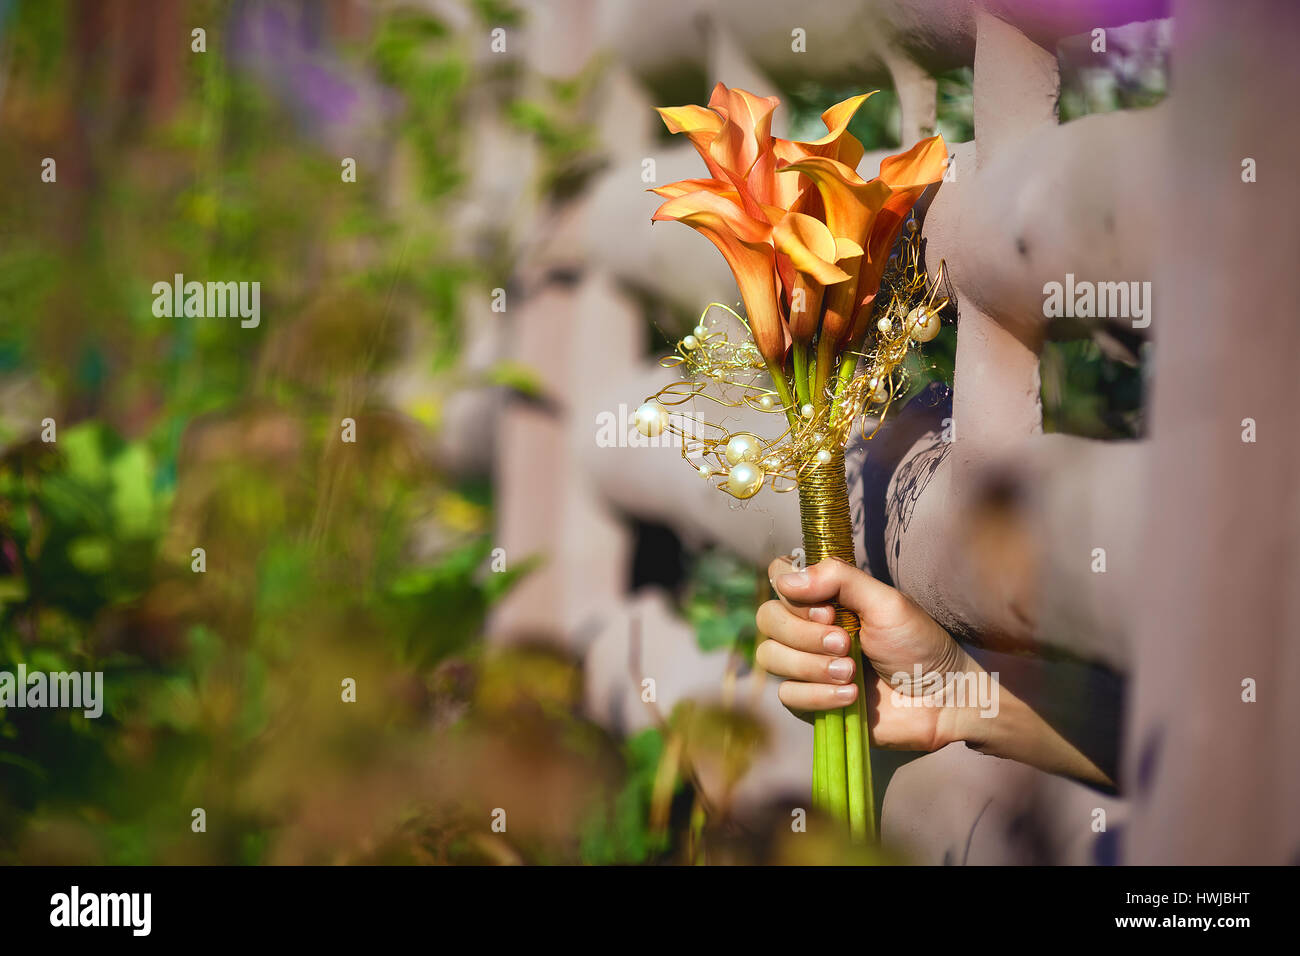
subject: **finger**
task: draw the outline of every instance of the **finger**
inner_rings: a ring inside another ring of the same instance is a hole
[[[775,577],[774,584],[779,596],[790,601],[794,606],[832,603],[836,601],[865,618],[891,620],[902,616],[907,599],[897,590],[846,562],[835,558],[828,558],[802,571],[793,571]]]
[[[843,629],[808,620],[798,616],[779,601],[773,600],[761,605],[756,615],[756,623],[761,634],[796,650],[821,655],[843,656],[849,653],[849,637]]]
[[[819,653],[810,653],[794,649],[774,640],[768,640],[757,646],[756,661],[766,672],[780,677],[833,684],[843,684],[853,681],[854,663],[849,657],[834,657]]]
[[[853,702],[857,695],[857,684],[833,685],[817,683],[805,683],[787,680],[781,683],[778,688],[778,697],[785,706],[796,711],[820,711],[841,708]]]
[[[832,607],[824,602],[802,603],[794,601],[782,594],[775,584],[781,576],[794,572],[796,568],[791,560],[785,557],[778,557],[769,564],[769,579],[781,602],[797,616],[823,624],[831,624],[834,620],[834,612]]]

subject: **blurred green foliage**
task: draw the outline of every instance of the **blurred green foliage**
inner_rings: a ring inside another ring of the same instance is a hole
[[[753,567],[724,549],[712,549],[696,555],[683,605],[685,617],[694,629],[699,646],[704,651],[730,650],[747,660],[752,660],[757,633],[755,620],[759,580]]]
[[[597,57],[572,79],[548,79],[537,98],[518,98],[510,103],[507,114],[513,124],[534,136],[541,148],[541,189],[553,199],[562,200],[578,193],[591,175],[603,167],[605,160],[597,149],[595,130],[589,119],[592,99],[606,70],[606,64]]]
[[[586,823],[582,838],[582,855],[584,862],[601,865],[646,863],[663,854],[671,845],[667,829],[655,830],[646,825],[650,817],[655,785],[664,755],[664,740],[662,732],[655,727],[633,735],[622,744],[628,772],[622,788],[608,805],[600,808]]]
[[[419,759],[470,713],[487,610],[531,564],[516,560],[505,573],[490,573],[490,494],[439,471],[428,444],[438,407],[394,405],[384,375],[414,354],[430,377],[456,362],[462,294],[480,267],[456,256],[441,212],[465,177],[458,122],[472,74],[466,42],[433,16],[400,6],[380,16],[362,42],[297,49],[303,34],[288,29],[280,63],[239,47],[250,35],[275,36],[280,25],[207,3],[208,55],[152,49],[154,87],[131,88],[130,64],[95,55],[77,65],[79,36],[131,11],[33,2],[19,4],[1,39],[8,81],[0,119],[0,173],[19,186],[0,195],[0,369],[6,396],[0,428],[0,669],[104,671],[106,707],[99,720],[69,710],[0,710],[0,860],[10,862],[250,862],[354,859],[411,813],[446,832],[457,829],[463,795],[439,802]],[[386,152],[416,159],[411,194],[387,195],[397,176],[378,176],[376,152],[353,184],[341,185],[328,105],[294,98],[298,67],[346,101],[384,83]],[[234,321],[155,318],[149,288],[172,274],[261,281],[263,325],[247,331]],[[58,189],[31,182],[42,155],[58,155]],[[340,443],[339,419],[356,419],[357,445]],[[357,704],[342,703],[342,677],[357,681]],[[190,831],[193,807],[206,809],[207,833]],[[57,441],[39,440],[39,421],[57,420]],[[205,549],[201,574],[192,548]]]

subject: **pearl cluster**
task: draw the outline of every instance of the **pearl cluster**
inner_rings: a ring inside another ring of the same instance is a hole
[[[727,462],[731,466],[727,478],[727,490],[737,498],[746,499],[753,496],[762,486],[766,473],[757,463],[763,448],[763,443],[758,437],[748,433],[741,432],[731,436],[726,445],[724,454]]]

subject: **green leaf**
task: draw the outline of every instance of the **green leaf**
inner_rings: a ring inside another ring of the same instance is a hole
[[[532,398],[540,397],[543,393],[543,387],[540,379],[535,370],[522,363],[510,361],[502,361],[489,368],[484,374],[489,383],[506,387],[522,395]]]
[[[81,536],[69,542],[67,550],[70,563],[81,572],[88,574],[101,574],[109,570],[112,564],[112,543],[108,538],[100,536]]]
[[[64,454],[67,464],[66,471],[69,476],[87,484],[99,485],[107,481],[108,471],[103,448],[101,429],[96,424],[83,424],[61,431],[57,444]]]
[[[109,468],[113,485],[111,506],[118,530],[126,537],[145,537],[154,530],[156,509],[152,483],[153,469],[148,451],[142,445],[131,445],[113,460]]]

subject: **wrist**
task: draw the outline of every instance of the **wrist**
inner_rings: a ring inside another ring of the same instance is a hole
[[[941,746],[958,741],[984,752],[993,753],[1001,733],[1006,729],[1008,715],[1005,710],[1006,696],[1002,693],[997,674],[988,672],[964,651],[960,651],[957,665],[946,677],[946,705],[941,712],[939,734]]]

